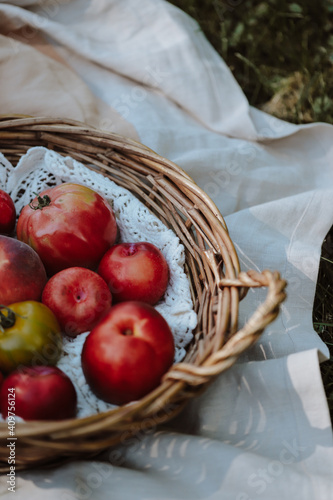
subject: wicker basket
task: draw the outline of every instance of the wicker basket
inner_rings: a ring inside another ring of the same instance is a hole
[[[277,272],[241,272],[237,255],[224,220],[212,201],[181,168],[141,144],[116,134],[102,131],[74,121],[41,117],[3,116],[0,120],[0,151],[15,165],[23,154],[32,146],[44,146],[82,162],[90,169],[95,169],[130,191],[178,235],[185,248],[186,256],[186,271],[190,281],[194,307],[198,317],[198,324],[184,361],[173,365],[158,388],[139,401],[107,412],[84,418],[61,421],[16,423],[16,470],[59,463],[76,458],[91,458],[110,447],[123,442],[138,431],[154,427],[173,418],[183,408],[187,401],[202,392],[213,379],[233,365],[239,356],[258,339],[265,327],[275,319],[285,295],[284,290],[286,283]],[[266,298],[241,330],[237,327],[240,302],[251,287],[267,287]],[[3,422],[0,426],[0,443],[1,471],[8,471],[8,424]]]

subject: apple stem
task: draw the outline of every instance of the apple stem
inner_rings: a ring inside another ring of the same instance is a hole
[[[16,319],[16,315],[13,310],[6,306],[0,304],[0,330],[3,334],[5,328],[9,328],[13,326],[15,323]],[[3,314],[1,311],[1,309],[6,309],[7,311],[7,315]]]
[[[134,335],[133,334],[133,332],[131,328],[127,328],[123,331],[123,335],[128,336]]]
[[[34,210],[42,209],[45,207],[50,205],[51,201],[50,197],[47,195],[45,195],[42,197],[36,193],[34,191],[34,193],[37,197],[37,205],[33,205],[31,201],[31,203],[29,203],[30,208]]]

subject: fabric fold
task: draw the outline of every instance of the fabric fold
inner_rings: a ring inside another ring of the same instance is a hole
[[[277,270],[288,281],[287,298],[276,321],[268,326],[256,345],[242,356],[230,370],[216,379],[203,395],[190,401],[181,415],[164,427],[141,433],[134,439],[108,451],[98,461],[76,462],[45,470],[17,474],[17,498],[40,500],[47,490],[49,499],[105,498],[137,500],[234,499],[238,500],[295,498],[302,500],[326,500],[332,497],[332,428],[318,362],[328,358],[328,349],[313,329],[312,312],[322,242],[333,221],[333,127],[327,124],[297,125],[286,123],[251,107],[228,67],[206,40],[194,20],[164,0],[123,1],[85,0],[13,0],[0,3],[0,29],[1,113],[60,116],[80,120],[90,125],[133,137],[183,168],[216,204],[225,219],[238,254],[242,270]],[[263,289],[249,291],[240,308],[239,324],[245,324],[268,293]],[[0,477],[4,497],[8,495],[6,482]]]

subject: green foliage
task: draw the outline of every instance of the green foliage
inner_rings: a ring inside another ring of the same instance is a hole
[[[321,365],[321,371],[325,390],[331,415],[332,423],[333,421],[333,306],[332,308],[333,300],[333,229],[331,229],[323,242],[320,266],[318,276],[317,285],[313,308],[313,323],[315,329],[326,344],[330,353],[330,359]]]
[[[251,104],[279,117],[295,123],[305,123],[316,121],[333,122],[333,0],[303,0],[299,3],[282,0],[269,0],[265,2],[259,2],[252,0],[212,0],[206,3],[199,0],[179,0],[170,2],[188,13],[197,20],[206,37],[227,63]]]
[[[294,2],[283,0],[271,0],[259,2],[252,0],[213,0],[206,2],[199,0],[171,0],[172,3],[186,12],[198,21],[200,28],[213,46],[226,62],[252,105],[280,118],[296,123],[324,122],[333,124],[333,0],[301,0]],[[313,323],[315,329],[329,348],[332,358],[321,365],[322,377],[333,422],[333,230],[333,226],[323,243],[321,260],[313,309]]]

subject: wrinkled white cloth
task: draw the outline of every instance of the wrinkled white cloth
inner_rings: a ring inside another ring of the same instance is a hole
[[[287,299],[277,320],[268,327],[258,343],[240,359],[238,363],[215,381],[203,395],[190,402],[181,415],[166,425],[141,434],[106,453],[99,462],[74,462],[52,469],[17,474],[16,498],[75,500],[80,498],[141,500],[230,499],[240,500],[293,498],[303,500],[325,500],[333,498],[332,462],[333,456],[332,429],[318,363],[328,357],[328,350],[312,328],[312,310],[322,242],[333,221],[332,157],[333,127],[325,124],[298,126],[278,120],[251,107],[226,65],[206,40],[195,21],[165,0],[46,0],[0,2],[0,27],[1,113],[40,114],[73,118],[136,138],[157,152],[182,166],[216,203],[226,221],[240,258],[242,269],[277,269],[289,282]],[[240,323],[244,322],[265,296],[265,289],[250,292],[241,304]],[[6,480],[1,478],[2,495],[6,497]]]

